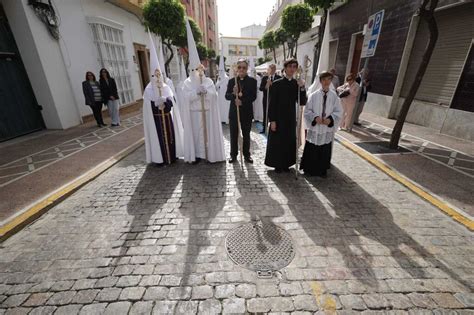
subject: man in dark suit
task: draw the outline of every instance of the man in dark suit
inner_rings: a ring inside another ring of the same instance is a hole
[[[371,90],[371,80],[370,76],[369,71],[368,69],[363,69],[363,70],[359,72],[357,76],[356,81],[360,86],[362,90],[361,91],[359,101],[359,106],[358,104],[356,115],[355,113],[354,125],[359,126],[361,126],[361,123],[359,122],[359,118],[362,112],[367,99],[368,92]],[[364,80],[362,81],[363,76]]]
[[[238,144],[238,130],[237,107],[239,105],[240,117],[240,126],[242,131],[243,141],[243,148],[240,148],[245,158],[245,161],[249,163],[253,163],[250,152],[250,134],[253,116],[253,103],[257,96],[257,80],[247,75],[248,67],[248,63],[246,59],[240,59],[237,64],[237,73],[235,78],[230,79],[228,83],[225,98],[230,101],[229,118],[229,122],[231,142],[231,149],[229,163],[233,163],[236,161],[239,149]]]
[[[264,120],[262,134],[266,133],[266,128],[268,128],[267,123],[268,125],[267,116],[268,111],[267,108],[267,99],[269,99],[270,95],[268,95],[269,91],[271,94],[271,88],[272,82],[282,77],[280,76],[275,73],[276,71],[276,65],[274,64],[270,64],[267,70],[267,75],[266,75],[262,78],[261,83],[259,88],[263,93],[263,97],[262,104],[263,102]]]

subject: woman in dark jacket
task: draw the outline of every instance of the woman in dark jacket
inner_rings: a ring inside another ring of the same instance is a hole
[[[82,82],[82,87],[85,99],[85,104],[91,107],[95,119],[97,123],[98,127],[106,126],[103,121],[102,115],[102,111],[103,97],[101,91],[99,82],[96,81],[96,77],[92,72],[88,71],[85,76],[85,81]]]
[[[119,107],[119,99],[117,87],[115,80],[111,78],[109,73],[104,67],[100,71],[100,86],[103,98],[103,102],[107,105],[110,117],[112,121],[111,126],[120,126]]]

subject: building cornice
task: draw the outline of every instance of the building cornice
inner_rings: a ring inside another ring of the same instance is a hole
[[[124,10],[135,15],[140,21],[143,21],[143,10],[141,6],[136,3],[134,2],[136,1],[128,0],[105,0],[103,1],[108,2],[114,5],[119,7]]]

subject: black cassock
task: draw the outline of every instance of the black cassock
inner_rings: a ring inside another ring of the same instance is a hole
[[[173,121],[171,115],[171,111],[173,104],[171,100],[167,100],[164,104],[166,104],[162,112],[158,107],[155,106],[155,102],[151,101],[151,106],[156,127],[161,151],[164,163],[165,164],[169,164],[175,162],[177,158],[176,156],[175,137]]]
[[[305,89],[300,90],[295,79],[290,80],[285,77],[274,81],[271,90],[269,107],[268,112],[269,116],[268,118],[269,122],[276,122],[277,127],[276,132],[269,130],[265,161],[265,165],[279,169],[285,169],[290,167],[296,163],[296,104],[298,100],[298,91],[300,91],[300,105],[305,105],[307,100]]]

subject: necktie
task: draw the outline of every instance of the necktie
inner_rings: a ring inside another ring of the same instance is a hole
[[[322,91],[324,92],[323,98],[322,113],[322,117],[325,118],[326,116],[326,106],[327,96],[327,92]]]

